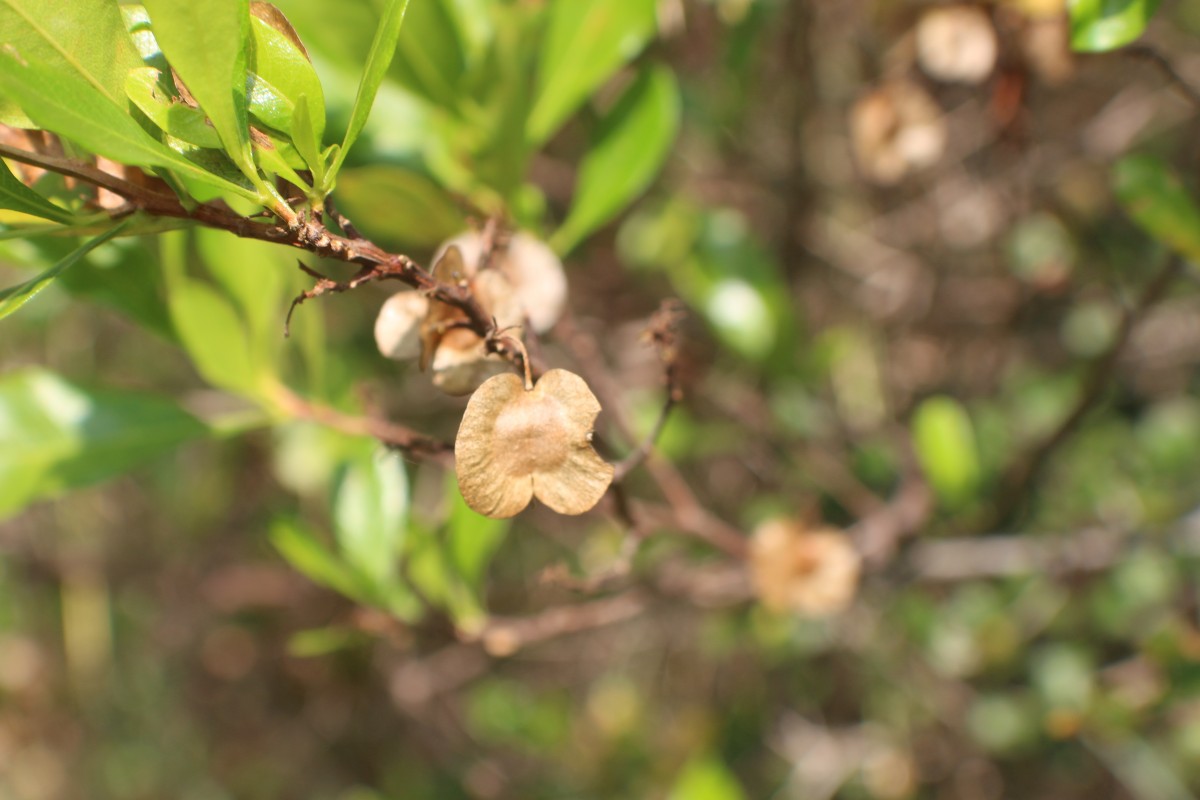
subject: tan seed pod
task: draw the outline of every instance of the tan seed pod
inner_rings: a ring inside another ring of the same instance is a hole
[[[828,528],[811,530],[798,521],[789,519],[774,519],[757,526],[751,541],[749,566],[756,593],[764,606],[779,613],[788,611],[815,617],[831,615],[847,608],[855,597],[861,566],[861,557],[848,538],[842,532]]]
[[[511,284],[518,304],[535,332],[544,333],[554,326],[565,309],[568,289],[565,272],[561,261],[551,248],[532,234],[523,231],[513,234],[505,250],[495,253],[495,267]],[[439,250],[439,254],[452,246],[460,248],[467,271],[474,275],[483,253],[483,237],[477,231],[467,231],[446,242]]]
[[[374,335],[379,350],[385,357],[397,360],[406,360],[418,357],[421,349],[420,330],[422,322],[428,311],[429,304],[427,298],[415,291],[404,291],[392,295],[382,306],[375,322]]]
[[[502,356],[487,353],[484,341],[470,330],[458,328],[448,331],[441,341],[430,365],[433,384],[448,395],[457,396],[470,394],[489,378],[508,371],[508,363]]]
[[[508,373],[489,378],[471,397],[461,423],[455,445],[457,479],[462,496],[472,509],[491,518],[504,518],[516,515],[535,497],[558,513],[576,515],[592,509],[610,486],[615,468],[601,458],[592,447],[592,427],[601,406],[582,378],[566,370],[556,369],[546,372],[530,390],[516,374]]]
[[[457,323],[467,321],[467,316],[461,309],[443,302],[432,301],[419,332],[421,344],[420,367],[422,371],[427,370],[442,339]],[[431,275],[441,283],[451,285],[467,280],[468,276],[461,252],[457,247],[449,247],[436,259]]]

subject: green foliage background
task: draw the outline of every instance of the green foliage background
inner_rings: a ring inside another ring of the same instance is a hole
[[[988,6],[1002,39],[1001,70],[982,86],[943,85],[921,77],[904,49],[920,3],[826,4],[779,0],[455,0],[279,2],[312,59],[234,0],[122,7],[102,0],[0,1],[0,118],[59,131],[71,157],[92,153],[159,171],[188,203],[222,197],[240,212],[288,211],[280,186],[317,208],[329,197],[374,242],[422,260],[476,215],[503,212],[565,256],[575,321],[612,367],[616,397],[647,432],[662,400],[652,354],[636,335],[662,296],[677,295],[689,306],[686,391],[658,444],[709,510],[746,532],[773,514],[828,520],[870,544],[869,519],[917,475],[932,491],[932,512],[867,570],[853,608],[823,621],[768,613],[746,596],[743,569],[664,523],[642,545],[627,582],[649,600],[617,622],[531,644],[511,655],[469,641],[489,623],[619,598],[619,590],[578,591],[545,573],[596,577],[619,561],[626,534],[603,513],[568,520],[535,508],[509,524],[467,510],[445,468],[409,460],[318,419],[381,412],[431,435],[452,439],[463,406],[376,353],[369,325],[385,293],[376,286],[304,304],[284,340],[287,303],[312,282],[295,268],[296,250],[137,214],[114,227],[76,185],[50,173],[27,186],[15,161],[1,168],[0,318],[0,798],[759,798],[1189,798],[1200,789],[1195,505],[1200,496],[1195,270],[1200,234],[1191,162],[1197,115],[1162,70],[1112,51],[1140,39],[1170,55],[1194,48],[1200,20],[1187,4],[1073,2],[1055,18],[1079,56],[1069,79],[1043,79],[1020,52],[1033,3]],[[847,116],[857,99],[906,68],[948,113],[951,147],[938,163],[890,187],[872,186],[852,162]],[[164,52],[204,111],[170,102],[160,74]],[[1013,492],[1020,465],[1048,440],[1047,459]],[[1121,129],[1119,98],[1141,101],[1142,125]],[[548,361],[571,366],[570,349],[548,342]],[[653,482],[635,475],[628,491],[653,499]],[[249,68],[258,91],[229,93]],[[1016,85],[1019,111],[1006,118],[1001,102]],[[248,138],[248,122],[263,130],[271,149]]]

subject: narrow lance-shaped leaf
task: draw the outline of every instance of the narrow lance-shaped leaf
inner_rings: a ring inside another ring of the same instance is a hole
[[[111,239],[123,230],[129,221],[125,221],[115,226],[101,235],[94,238],[62,259],[52,267],[29,281],[0,291],[0,319],[12,314],[47,286],[58,276],[98,246]]]
[[[292,129],[295,105],[301,97],[307,97],[310,103],[308,124],[313,127],[305,133],[319,142],[323,137],[325,124],[323,91],[319,79],[306,54],[292,37],[258,17],[252,17],[250,26],[251,40],[254,50],[254,59],[250,80],[249,111],[261,123],[295,138],[299,133]]]
[[[151,137],[124,110],[81,78],[55,69],[30,58],[19,58],[0,50],[0,89],[17,102],[38,126],[76,142],[86,150],[124,164],[147,167],[166,167],[223,190],[257,200],[258,195],[206,171]]]
[[[647,187],[661,167],[678,130],[680,111],[678,87],[671,70],[660,67],[646,72],[629,88],[603,122],[597,139],[581,164],[575,197],[567,218],[551,240],[552,246],[560,253],[566,253],[589,234],[610,220]]]
[[[1150,235],[1194,261],[1200,261],[1200,211],[1191,195],[1166,164],[1153,156],[1137,155],[1124,158],[1114,169],[1115,192],[1128,214]]]
[[[108,0],[0,0],[0,42],[21,58],[33,58],[51,67],[56,71],[69,73],[91,85],[93,89],[120,106],[124,104],[124,80],[128,71],[140,65],[117,4]],[[0,118],[7,122],[21,121],[6,112]]]
[[[208,428],[169,400],[141,394],[106,391],[87,392],[46,371],[29,368],[0,377],[0,517],[8,516],[31,502],[117,475],[148,459],[171,450],[183,442],[208,434]]]
[[[19,180],[11,171],[3,160],[0,160],[0,208],[8,209],[62,223],[69,223],[75,221],[75,216],[67,210],[55,205]]]
[[[589,95],[642,50],[655,31],[657,0],[554,0],[550,9],[550,21],[539,63],[536,100],[526,128],[527,138],[531,145],[538,146],[552,135],[566,119]]]
[[[341,148],[336,153],[331,167],[326,175],[325,190],[330,190],[347,153],[361,132],[369,116],[377,92],[395,53],[397,41],[409,0],[388,0],[370,49],[351,113],[350,120]]]
[[[246,101],[246,52],[248,44],[250,18],[248,0],[145,0],[144,4],[150,14],[154,35],[168,61],[211,121],[232,160],[251,180],[258,181],[258,176],[251,154]]]
[[[407,509],[407,482],[402,461],[394,456],[379,452],[373,445],[345,465],[338,483],[333,507],[335,528],[340,549],[347,561],[366,576],[374,586],[381,589],[389,584],[395,574],[398,556],[403,539]]]

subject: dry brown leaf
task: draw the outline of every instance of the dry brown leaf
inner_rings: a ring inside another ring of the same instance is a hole
[[[455,445],[456,471],[460,490],[468,505],[479,513],[496,518],[511,517],[523,510],[534,496],[558,513],[576,515],[592,509],[611,484],[614,468],[597,454],[592,446],[591,429],[601,406],[582,378],[566,370],[556,369],[546,372],[529,391],[517,375],[509,373],[490,378],[471,397],[461,423]]]

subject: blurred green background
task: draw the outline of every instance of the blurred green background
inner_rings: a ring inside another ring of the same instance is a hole
[[[374,286],[305,303],[282,338],[288,301],[312,282],[295,268],[296,252],[214,231],[184,230],[103,243],[0,326],[0,798],[325,798],[369,800],[877,798],[1182,800],[1200,793],[1199,399],[1200,295],[1190,258],[1200,257],[1195,194],[1200,17],[1194,4],[1031,0],[951,7],[909,0],[413,0],[368,126],[337,177],[337,208],[378,244],[426,262],[439,242],[494,213],[540,235],[565,258],[574,330],[594,344],[609,377],[599,429],[610,460],[627,452],[611,399],[644,435],[663,401],[658,361],[638,337],[663,297],[679,296],[690,310],[680,365],[684,394],[658,444],[707,510],[744,533],[779,515],[846,529],[865,559],[855,603],[825,619],[769,611],[753,602],[744,566],[666,521],[652,523],[627,576],[581,588],[621,564],[631,536],[611,512],[567,519],[536,505],[509,524],[467,510],[445,466],[412,459],[298,412],[290,397],[356,417],[378,413],[441,439],[452,439],[465,401],[440,395],[416,369],[379,356],[370,325],[389,288]],[[321,76],[332,143],[345,128],[382,3],[279,0]],[[504,640],[473,641],[486,627],[584,607],[613,616],[507,650]],[[73,251],[79,240],[11,237],[1,242],[3,285],[24,281]],[[547,364],[580,370],[578,349],[552,334],[542,344]],[[625,483],[631,497],[658,501],[661,484],[643,469]]]

